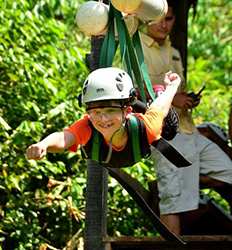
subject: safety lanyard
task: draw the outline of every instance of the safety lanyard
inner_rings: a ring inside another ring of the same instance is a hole
[[[121,12],[117,10],[110,3],[109,18],[109,22],[108,31],[104,39],[100,54],[100,67],[108,67],[112,66],[112,65],[117,48],[118,44],[119,44],[121,58],[122,62],[128,73],[132,77],[134,84],[138,87],[143,102],[146,103],[145,88],[144,83],[149,94],[154,101],[156,96],[153,90],[151,82],[148,73],[147,67],[144,62],[144,58],[140,39],[138,31],[134,34],[133,41],[130,36]],[[115,35],[115,22],[117,27],[118,39],[118,43]]]

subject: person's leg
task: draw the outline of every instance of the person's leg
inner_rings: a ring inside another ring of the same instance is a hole
[[[182,168],[178,168],[171,163],[164,157],[158,153],[152,152],[152,156],[155,158],[157,170],[157,179],[159,195],[160,200],[159,204],[161,219],[170,230],[177,234],[181,234],[181,230],[180,219],[179,213],[189,211],[198,208],[199,200],[199,156],[196,149],[195,135],[178,134],[170,143],[186,157],[187,159],[193,163],[190,167]]]
[[[168,227],[170,231],[177,235],[180,235],[181,233],[181,229],[180,218],[179,214],[167,214],[165,215],[161,215],[160,217],[162,222]]]

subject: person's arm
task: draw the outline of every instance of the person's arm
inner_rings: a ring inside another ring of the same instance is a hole
[[[176,94],[176,93],[181,82],[181,80],[178,74],[170,72],[169,72],[167,73],[166,73],[164,81],[166,85],[166,87],[165,91],[154,100],[150,106],[151,109],[153,106],[157,107],[163,111],[165,117],[167,115],[170,108],[172,104],[173,99]]]
[[[27,158],[30,159],[39,160],[43,158],[47,153],[48,152],[54,153],[61,152],[65,149],[69,148],[71,146],[75,143],[75,137],[71,132],[64,130],[66,131],[60,132],[56,132],[49,135],[45,138],[39,142],[31,145],[27,148],[26,153]]]

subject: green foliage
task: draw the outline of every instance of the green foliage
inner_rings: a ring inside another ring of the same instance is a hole
[[[117,181],[111,178],[110,180],[108,193],[109,201],[108,226],[108,234],[118,236],[122,235],[131,236],[131,235],[140,237],[143,236],[154,236],[158,234],[152,223],[144,213],[132,199],[127,192],[127,191],[121,188]],[[155,170],[152,161],[147,160],[139,162],[130,168],[125,168],[124,171],[131,175],[131,176],[135,178],[141,183],[148,189],[148,182],[155,179]]]
[[[231,73],[232,57],[232,47],[227,45],[232,42],[231,30],[232,28],[232,2],[229,0],[215,0],[207,1],[199,0],[199,3],[197,7],[197,14],[194,18],[191,14],[189,19],[188,58],[188,83],[189,89],[198,90],[204,82],[206,85],[206,90],[204,91],[201,103],[194,112],[195,120],[197,124],[207,121],[213,122],[221,126],[227,131],[229,106],[231,95],[232,77]]]
[[[80,117],[83,111],[78,104],[77,98],[87,73],[85,62],[85,54],[89,49],[90,43],[78,30],[74,21],[77,7],[82,1],[70,0],[66,1],[56,0],[1,0],[0,5],[0,146],[0,240],[3,249],[39,249],[42,243],[46,243],[58,248],[64,247],[69,239],[79,230],[83,230],[84,222],[84,194],[86,179],[85,162],[81,160],[80,153],[69,153],[49,155],[41,161],[27,161],[24,156],[27,146],[54,131],[60,130]],[[197,123],[204,121],[212,121],[226,128],[228,116],[228,102],[231,97],[231,80],[232,50],[228,45],[231,41],[231,0],[215,0],[207,1],[199,0],[198,13],[195,19],[190,18],[189,25],[188,88],[197,91],[204,81],[208,85],[203,95],[202,104],[193,114]],[[145,217],[134,202],[120,187],[116,182],[110,179],[109,190],[109,233],[113,235],[155,235],[156,233],[151,224]],[[146,186],[148,180],[154,179],[152,165],[148,160],[146,164],[142,162],[127,170],[131,174],[137,178]]]
[[[80,155],[68,153],[61,155],[52,155],[39,162],[28,162],[24,156],[27,146],[41,139],[41,137],[69,125],[83,113],[78,104],[77,98],[87,73],[84,61],[85,54],[88,44],[77,31],[74,20],[78,3],[74,1],[23,1],[8,1],[1,1],[0,14],[1,31],[0,44],[0,149],[1,154],[0,163],[1,174],[0,181],[0,215],[1,219],[0,230],[0,239],[5,249],[37,249],[40,244],[45,242],[58,247],[64,246],[69,239],[79,228],[83,227],[83,209],[84,203],[83,192],[85,176],[85,164],[80,159]],[[50,187],[46,186],[54,179],[60,181]],[[84,42],[81,47],[77,46],[80,40]],[[67,185],[68,176],[70,180]],[[76,181],[77,174],[79,179]]]

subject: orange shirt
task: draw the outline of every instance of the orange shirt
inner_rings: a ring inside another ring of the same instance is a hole
[[[154,140],[158,140],[161,136],[163,120],[164,116],[163,112],[157,108],[152,108],[148,109],[145,114],[137,113],[133,114],[141,120],[143,119],[146,130],[147,138],[150,145]],[[84,116],[69,127],[64,130],[71,132],[75,137],[75,144],[69,148],[72,151],[76,151],[79,145],[85,145],[90,140],[92,133],[92,129],[90,125],[89,124],[89,117],[86,113]]]

